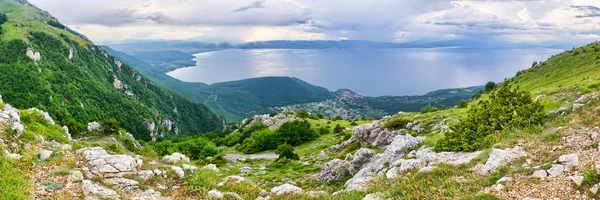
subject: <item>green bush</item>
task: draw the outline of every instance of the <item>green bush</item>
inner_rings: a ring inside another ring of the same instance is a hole
[[[458,105],[458,108],[466,108],[468,105],[469,101],[467,100],[461,100]]]
[[[582,183],[583,186],[592,186],[600,182],[600,180],[597,173],[596,169],[592,169],[584,172],[584,177]]]
[[[297,111],[296,115],[297,117],[305,119],[305,118],[309,118],[310,116],[310,115],[307,111],[306,109],[299,109],[301,110]]]
[[[431,104],[427,104],[426,106],[421,109],[421,113],[427,113],[434,112],[438,111],[438,108],[431,106]]]
[[[323,135],[331,133],[331,130],[329,128],[325,127],[320,127],[318,130],[319,134]]]
[[[281,145],[276,148],[275,152],[278,156],[279,155],[278,159],[284,159],[282,158],[294,160],[299,160],[299,156],[293,151],[295,151],[294,147],[286,143],[285,143]]]
[[[333,120],[335,121],[339,120],[343,120],[344,119],[340,116],[335,116]]]
[[[63,120],[61,124],[64,126],[68,127],[69,133],[71,134],[72,138],[79,138],[83,132],[87,131],[87,127],[82,123],[72,118],[68,118],[64,120]]]
[[[320,113],[316,114],[316,117],[319,119],[325,119],[325,118],[324,114]]]
[[[354,121],[353,121],[349,124],[352,126],[354,126],[359,125]]]
[[[178,152],[187,155],[191,159],[204,159],[208,157],[212,157],[220,153],[222,150],[216,147],[214,143],[203,137],[188,137],[180,139],[178,141],[174,142],[170,140],[159,142],[154,145],[154,149],[160,156],[169,155],[175,152]]]
[[[344,128],[339,124],[337,124],[334,128],[334,133],[340,133],[344,131]]]
[[[398,129],[405,128],[407,124],[411,122],[409,119],[404,119],[406,118],[397,117],[399,118],[395,118],[384,123],[384,127],[387,128],[394,129]]]
[[[25,171],[18,168],[16,166],[9,158],[4,157],[3,153],[0,153],[0,199],[31,199],[31,194],[28,188],[30,188],[30,180]]]
[[[104,134],[109,135],[117,135],[120,128],[119,123],[115,118],[111,118],[111,119],[100,123],[100,129]]]
[[[535,125],[539,125],[545,117],[541,104],[531,99],[529,92],[521,91],[518,87],[514,87],[508,82],[504,82],[497,91],[491,93],[488,100],[480,101],[478,105],[471,107],[467,116],[460,120],[458,124],[453,127],[454,132],[445,133],[445,138],[439,141],[436,145],[435,150],[440,151],[474,151],[489,146],[493,139],[492,134],[497,131],[512,127],[522,127]]]
[[[281,141],[289,144],[295,146],[299,145],[303,143],[317,138],[320,136],[319,133],[312,129],[311,125],[308,121],[304,121],[296,120],[297,121],[288,122],[284,123],[277,131]]]

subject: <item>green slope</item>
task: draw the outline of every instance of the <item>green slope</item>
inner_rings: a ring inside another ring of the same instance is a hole
[[[581,89],[594,88],[600,85],[600,43],[596,42],[577,48],[573,49],[551,57],[547,61],[539,63],[533,67],[520,72],[512,79],[520,86],[524,89],[532,92],[535,94],[546,93],[548,94],[571,89],[577,88]]]
[[[191,101],[177,94],[162,88],[126,64],[120,64],[118,60],[76,33],[67,29],[49,14],[34,7],[25,1],[0,0],[0,13],[6,13],[8,21],[2,25],[3,31],[0,44],[0,82],[0,93],[6,101],[20,108],[36,107],[47,111],[58,121],[73,118],[84,124],[93,121],[103,121],[114,117],[126,129],[139,138],[148,140],[153,135],[193,135],[221,128],[222,120],[205,106]],[[41,58],[37,63],[25,55],[28,49],[40,53]],[[152,130],[150,124],[156,124]],[[73,58],[69,59],[71,50]]]

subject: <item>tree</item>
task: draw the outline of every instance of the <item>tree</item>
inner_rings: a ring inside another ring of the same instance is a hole
[[[497,84],[495,82],[491,81],[489,81],[485,86],[485,92],[488,93],[494,90],[495,88],[496,90]]]
[[[295,151],[294,147],[286,143],[285,143],[281,145],[276,148],[275,152],[278,156],[279,154],[278,160],[280,159],[287,158],[285,159],[299,160],[299,156],[293,151]]]
[[[367,120],[366,116],[361,116],[361,121],[366,121]]]
[[[335,116],[334,121],[340,120],[344,120],[343,119],[342,117],[338,115],[339,116]]]
[[[324,114],[320,113],[316,114],[317,118],[320,119],[325,119],[325,118]]]
[[[469,101],[467,100],[461,100],[458,105],[458,108],[466,108],[468,105]]]
[[[119,123],[115,118],[111,118],[111,119],[100,123],[100,129],[104,134],[109,135],[116,135],[118,132],[120,128]]]
[[[337,124],[334,128],[334,133],[340,133],[344,131],[344,128],[339,124]]]
[[[66,118],[68,119],[64,119],[61,124],[64,126],[66,126],[68,128],[69,132],[73,138],[78,138],[82,135],[80,134],[84,132],[88,129],[87,128],[83,123],[79,122],[72,118]]]
[[[427,104],[424,108],[421,109],[421,113],[426,113],[435,112],[439,110],[435,107],[431,106],[431,104]]]
[[[311,124],[307,121],[295,120],[297,121],[287,122],[285,123],[276,131],[283,142],[290,144],[295,146],[319,137],[319,133],[315,131],[315,130],[311,128]]]
[[[305,118],[309,118],[310,116],[310,115],[307,111],[306,109],[300,109],[296,114],[297,117],[305,119]]]

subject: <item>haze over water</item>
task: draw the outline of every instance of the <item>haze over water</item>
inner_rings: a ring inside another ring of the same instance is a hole
[[[531,67],[532,61],[544,61],[552,55],[564,51],[556,49],[491,49],[455,48],[414,49],[409,49],[348,50],[336,49],[314,50],[285,50],[275,49],[253,50],[228,50],[196,54],[196,66],[178,69],[167,74],[173,77],[187,82],[201,82],[209,84],[220,82],[267,76],[286,76],[297,77],[312,84],[324,87],[332,91],[345,88],[350,89],[363,95],[373,96],[394,95],[419,95],[438,89],[483,85],[490,80],[498,82],[515,75],[517,71]]]

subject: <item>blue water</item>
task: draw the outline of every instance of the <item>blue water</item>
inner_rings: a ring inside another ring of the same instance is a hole
[[[286,76],[297,77],[312,84],[324,87],[333,91],[344,88],[350,89],[363,95],[375,96],[390,95],[416,95],[439,89],[482,85],[489,81],[501,81],[505,78],[514,76],[517,71],[531,67],[532,61],[543,61],[552,55],[563,51],[555,49],[481,49],[459,48],[439,48],[435,49],[393,49],[371,50],[343,50],[337,49],[315,50],[228,50],[196,54],[196,66],[178,69],[167,74],[183,81],[212,83],[267,76]]]

